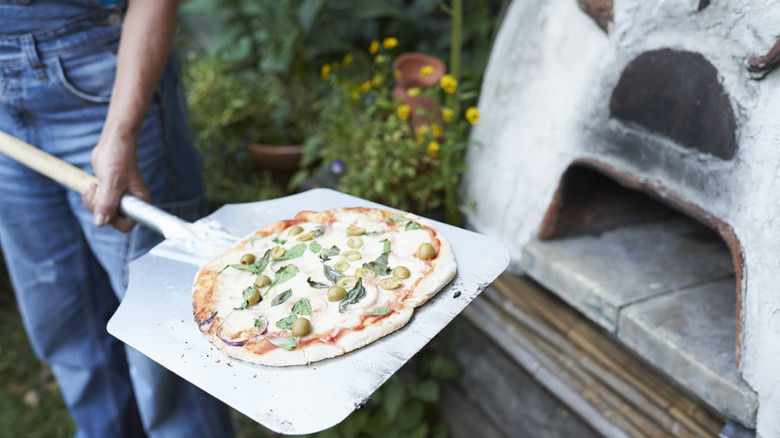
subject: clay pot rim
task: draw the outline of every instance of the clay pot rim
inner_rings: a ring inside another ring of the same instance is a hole
[[[443,60],[433,56],[418,52],[407,52],[400,55],[394,60],[393,65],[394,71],[402,71],[402,76],[396,80],[404,88],[418,87],[427,88],[435,85],[446,72],[446,65]],[[407,75],[402,65],[410,61],[417,61],[424,65],[431,65],[434,70],[431,74],[425,77],[419,77],[419,70],[413,74]]]
[[[304,147],[303,145],[269,145],[248,141],[245,146],[248,154],[255,164],[263,168],[272,169],[293,169],[298,168],[300,160]]]

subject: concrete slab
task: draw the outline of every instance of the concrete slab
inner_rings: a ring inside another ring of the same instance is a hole
[[[599,235],[582,235],[542,241],[534,239],[524,245],[520,265],[529,275],[606,329],[614,332],[617,327],[618,313],[622,307],[673,291],[728,277],[734,270],[729,251],[718,235],[691,219],[677,214],[666,220],[630,225],[607,231]]]
[[[735,299],[735,279],[725,280],[709,283],[663,295],[621,309],[617,335],[621,341],[718,411],[746,426],[754,428],[758,403],[757,396],[741,378],[735,362],[734,343],[736,314]]]

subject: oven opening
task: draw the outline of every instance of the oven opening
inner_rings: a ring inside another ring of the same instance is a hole
[[[698,350],[704,361],[711,361],[713,353],[725,355],[736,371],[740,350],[743,258],[739,242],[728,224],[644,181],[640,181],[600,163],[583,160],[572,164],[564,174],[544,219],[537,240],[524,250],[531,267],[546,257],[539,265],[556,266],[555,273],[542,274],[555,279],[558,289],[565,291],[563,298],[619,337],[628,336],[639,325],[660,342]]]

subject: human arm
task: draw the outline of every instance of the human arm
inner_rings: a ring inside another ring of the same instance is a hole
[[[99,181],[98,185],[90,187],[82,196],[84,204],[94,212],[94,222],[98,226],[109,224],[126,233],[135,225],[133,220],[118,213],[118,203],[123,194],[128,193],[146,201],[151,198],[142,178],[136,155],[138,138],[152,98],[165,67],[172,45],[178,0],[129,0],[120,39],[115,80],[105,123],[98,143],[92,151],[91,157],[94,171]]]

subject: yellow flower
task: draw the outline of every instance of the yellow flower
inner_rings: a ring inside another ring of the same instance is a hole
[[[421,91],[419,87],[412,87],[414,88],[410,88],[407,92],[407,95],[410,97],[418,97]]]
[[[431,130],[434,136],[437,137],[437,138],[442,136],[442,129],[440,125],[436,124],[432,124],[431,126]]]
[[[381,64],[381,63],[385,62],[385,57],[381,55],[379,55],[375,57],[375,60],[376,62]]]
[[[465,116],[469,123],[473,125],[478,123],[480,118],[480,112],[478,108],[474,107],[471,107],[466,110]]]
[[[376,40],[374,40],[370,43],[369,52],[371,54],[376,54],[378,50],[379,44],[380,43]]]
[[[347,53],[344,57],[342,61],[342,64],[345,66],[349,65],[352,61],[353,60],[353,56],[351,53]]]
[[[388,37],[383,40],[383,47],[388,50],[392,49],[398,45],[398,41],[397,38],[393,37]]]
[[[419,74],[420,77],[425,77],[433,73],[434,69],[432,65],[426,65],[422,67],[421,68]]]
[[[331,65],[329,64],[324,64],[321,68],[321,72],[320,72],[322,80],[328,79],[331,69]]]
[[[402,119],[408,119],[410,115],[411,109],[409,105],[405,104],[398,106],[397,113],[399,118]]]
[[[353,89],[350,93],[350,96],[352,100],[358,100],[360,97],[359,91],[357,89]]]
[[[442,117],[445,122],[452,122],[454,118],[454,112],[452,109],[444,107],[442,111]]]
[[[372,78],[371,83],[374,87],[378,87],[382,82],[382,77],[378,75],[376,75]]]
[[[429,130],[427,125],[422,125],[417,128],[416,133],[417,141],[420,145],[421,144],[425,141],[425,137]]]
[[[427,152],[430,156],[435,157],[437,157],[440,147],[439,143],[435,141],[431,141],[428,145],[427,148]]]
[[[372,86],[370,81],[364,81],[360,86],[360,90],[364,92],[370,90]]]
[[[455,92],[457,87],[457,81],[452,75],[446,74],[441,77],[440,81],[441,87],[446,93],[451,94]]]
[[[394,70],[393,75],[394,73],[394,77],[396,80],[400,80],[401,79],[403,75],[401,71],[399,70]]]

